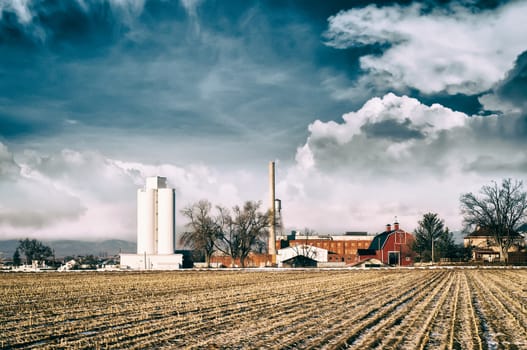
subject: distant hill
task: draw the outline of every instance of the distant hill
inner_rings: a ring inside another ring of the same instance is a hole
[[[68,256],[82,255],[80,256],[90,255],[101,256],[105,255],[110,256],[121,253],[134,253],[136,250],[136,243],[128,241],[122,240],[87,241],[70,240],[41,240],[44,244],[50,247],[54,250],[56,259]],[[19,244],[19,240],[4,240],[0,242],[0,251],[5,259],[13,256],[15,250]]]

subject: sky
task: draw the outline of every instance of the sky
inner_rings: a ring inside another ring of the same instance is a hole
[[[310,228],[320,233],[338,234],[347,231],[379,232],[397,219],[405,230],[413,231],[424,213],[436,212],[453,232],[462,228],[459,196],[505,178],[527,181],[527,1],[472,0],[434,1],[331,1],[67,0],[0,0],[0,239],[31,237],[39,239],[136,239],[136,192],[148,176],[166,176],[170,185],[176,189],[178,232],[186,223],[179,210],[203,198],[222,206],[242,205],[247,200],[262,201],[262,210],[268,207],[268,162],[276,161],[277,197],[282,200],[282,216],[286,230]]]

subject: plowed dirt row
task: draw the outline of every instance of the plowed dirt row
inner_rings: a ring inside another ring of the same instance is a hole
[[[0,349],[44,349],[73,348],[107,349],[174,348],[203,349],[347,349],[527,349],[527,269],[402,269],[397,270],[207,271],[190,271],[143,273],[57,273],[25,274],[5,273],[0,275]]]

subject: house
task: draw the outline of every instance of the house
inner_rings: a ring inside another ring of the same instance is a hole
[[[499,245],[496,241],[490,229],[478,226],[473,232],[464,237],[464,247],[472,247],[472,260],[474,261],[487,262],[500,261],[501,255],[501,249]],[[513,241],[512,244],[508,250],[509,253],[517,253],[525,247],[525,239],[519,232],[514,232],[511,236]]]
[[[385,231],[378,234],[374,237],[367,249],[358,249],[359,261],[375,258],[383,264],[395,266],[411,266],[414,262],[414,254],[411,248],[414,238],[412,234],[401,229],[398,222],[394,222],[393,230],[391,224],[387,224]]]

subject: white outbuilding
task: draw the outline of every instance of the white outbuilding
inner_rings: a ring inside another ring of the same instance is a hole
[[[315,266],[319,263],[328,263],[328,250],[321,248],[304,244],[300,245],[292,246],[278,250],[277,255],[277,261],[278,267],[282,267],[291,266],[293,267],[298,266],[298,262],[305,266]]]

